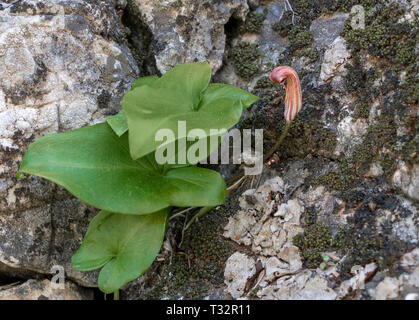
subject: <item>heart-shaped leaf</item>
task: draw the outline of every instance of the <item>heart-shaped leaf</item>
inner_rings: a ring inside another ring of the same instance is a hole
[[[124,133],[128,131],[128,128],[126,118],[122,110],[120,112],[115,115],[107,117],[107,122],[109,125],[113,130],[119,137],[123,135]]]
[[[127,133],[119,138],[113,131],[107,123],[86,127],[70,132],[49,135],[39,139],[31,144],[21,164],[20,171],[46,178],[64,187],[74,195],[88,204],[103,210],[128,214],[146,214],[160,210],[169,206],[212,206],[224,203],[226,195],[226,188],[224,180],[219,173],[208,169],[195,167],[172,168],[168,166],[157,165],[153,152],[137,160],[130,158]]]
[[[170,207],[151,214],[138,216],[121,214],[102,211],[90,222],[88,230],[78,251],[73,255],[72,260],[73,268],[82,271],[87,271],[97,269],[103,267],[99,274],[98,285],[101,290],[106,293],[110,293],[117,290],[127,283],[135,279],[145,272],[152,263],[160,250],[163,241]]]
[[[206,136],[214,135],[215,130],[223,129],[227,130],[237,123],[242,113],[243,108],[248,107],[259,98],[245,91],[233,86],[221,84],[208,84],[211,71],[207,63],[192,63],[177,66],[169,71],[160,78],[147,85],[138,86],[125,95],[122,102],[122,107],[127,120],[129,131],[130,152],[133,159],[137,159],[157,149],[161,143],[155,139],[157,132],[161,129],[170,129],[174,134],[174,140],[165,142],[166,144],[173,143],[178,139],[186,139],[189,132],[194,129],[203,130]],[[179,121],[185,121],[185,130],[179,127]],[[201,159],[205,158],[208,154],[202,154]]]
[[[128,129],[128,128],[125,116],[121,110],[118,114],[111,116],[108,117],[107,120],[108,123],[118,136],[120,136],[124,134]],[[143,85],[150,84],[159,78],[157,77],[159,76],[152,75],[154,76],[148,76],[139,78],[134,81],[131,87],[131,90],[135,88]]]

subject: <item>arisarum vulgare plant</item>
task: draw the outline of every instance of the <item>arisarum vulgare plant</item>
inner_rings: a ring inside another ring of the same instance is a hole
[[[198,207],[215,206],[224,203],[226,196],[226,185],[219,172],[198,167],[193,163],[157,163],[155,155],[161,143],[154,138],[159,129],[170,129],[175,133],[171,141],[165,141],[165,146],[173,144],[178,155],[181,151],[180,145],[187,149],[193,147],[194,141],[182,141],[188,138],[178,131],[178,121],[186,122],[187,130],[200,129],[204,134],[201,139],[207,141],[210,137],[212,129],[229,129],[237,123],[244,109],[256,101],[257,97],[236,87],[224,84],[210,84],[211,70],[208,63],[190,63],[175,67],[161,77],[153,76],[137,79],[122,100],[122,111],[105,122],[69,132],[54,134],[43,137],[31,144],[24,157],[17,175],[21,178],[24,173],[36,175],[50,180],[60,185],[84,202],[102,210],[91,222],[80,248],[72,258],[73,268],[84,271],[102,268],[98,280],[98,287],[105,293],[117,292],[120,287],[139,276],[148,269],[161,248],[171,207]],[[204,159],[211,153],[211,149],[197,158]]]

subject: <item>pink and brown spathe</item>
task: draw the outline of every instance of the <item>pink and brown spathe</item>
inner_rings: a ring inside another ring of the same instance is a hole
[[[286,90],[285,105],[284,117],[288,122],[292,121],[300,110],[302,106],[302,97],[300,80],[296,71],[292,68],[288,66],[279,66],[272,71],[269,77],[272,83],[280,83],[284,85]],[[285,80],[286,82],[286,87],[285,84]]]

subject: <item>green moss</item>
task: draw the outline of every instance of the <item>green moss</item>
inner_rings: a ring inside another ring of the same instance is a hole
[[[311,46],[313,39],[312,32],[311,34],[310,30],[301,28],[299,25],[294,25],[291,29],[288,34],[288,36],[290,43],[290,51],[292,52],[296,50]]]
[[[332,238],[330,229],[325,225],[321,223],[315,223],[305,229],[303,233],[296,235],[293,239],[293,244],[300,248],[302,251],[302,253],[306,266],[310,268],[315,268],[319,266],[323,261],[321,253],[326,251],[330,249],[332,245]]]
[[[393,67],[396,72],[407,71],[407,78],[404,87],[406,94],[404,94],[404,102],[411,104],[418,104],[418,78],[415,76],[418,72],[418,57],[415,50],[418,36],[418,22],[410,23],[405,21],[399,22],[400,18],[404,16],[404,10],[402,5],[395,2],[388,4],[379,0],[374,9],[366,11],[366,24],[365,29],[352,29],[351,24],[351,18],[348,19],[341,35],[346,39],[348,46],[355,56],[362,52],[366,52],[371,55],[385,59],[388,65]]]
[[[334,170],[331,170],[320,176],[314,181],[313,185],[324,185],[328,187],[330,189],[342,191],[348,188],[348,184],[338,171]]]
[[[376,118],[374,124],[368,127],[367,136],[370,135],[373,141],[377,148],[381,148],[385,147],[391,149],[392,149],[396,141],[397,131],[397,125],[394,120],[394,117],[390,114],[384,114],[383,114]]]
[[[290,57],[294,56],[299,57],[307,56],[312,64],[319,59],[319,54],[317,50],[312,48],[311,47],[313,40],[312,34],[307,25],[302,24],[300,19],[295,21],[293,25],[292,20],[292,16],[293,16],[291,11],[286,11],[279,22],[274,25],[273,29],[277,32],[283,37],[288,37],[289,41],[289,47],[285,54],[279,58],[278,64],[290,64]]]
[[[304,232],[297,235],[293,238],[293,243],[301,250],[305,265],[311,268],[317,268],[324,260],[321,254],[328,251],[336,251],[342,256],[346,256],[337,268],[345,277],[350,276],[350,271],[353,265],[364,265],[372,261],[376,262],[380,269],[385,269],[392,265],[403,253],[408,251],[411,246],[401,241],[394,237],[391,226],[384,222],[378,228],[377,221],[377,210],[371,211],[371,204],[373,202],[377,208],[392,210],[400,210],[398,207],[399,200],[395,197],[390,197],[384,193],[369,193],[368,199],[361,193],[356,199],[361,201],[353,215],[347,218],[347,225],[338,230],[336,234],[333,236],[329,227],[322,223],[316,223],[305,228]]]
[[[396,169],[396,165],[397,163],[395,158],[392,153],[385,153],[380,157],[379,162],[386,176],[388,176],[393,173]]]
[[[287,37],[289,32],[292,28],[293,24],[292,23],[292,19],[293,15],[291,11],[286,11],[281,18],[279,22],[278,22],[273,26],[273,30],[277,32],[278,32],[281,37]]]
[[[395,154],[396,136],[397,127],[392,116],[387,114],[383,114],[375,120],[374,124],[369,126],[366,133],[363,137],[363,142],[355,146],[351,156],[344,157],[338,161],[338,169],[329,171],[315,179],[311,180],[313,185],[324,185],[330,190],[344,191],[352,188],[363,180],[364,176],[369,169],[371,163],[376,159],[382,166],[385,172],[385,176],[389,178],[394,171],[396,160]],[[411,141],[405,146],[408,150]],[[383,149],[388,151],[383,153]],[[413,150],[414,146],[409,148]]]
[[[412,140],[411,140],[403,146],[401,152],[401,159],[409,163],[418,164],[419,162],[419,156],[418,152],[419,148],[419,136],[417,133]]]
[[[299,50],[296,54],[297,57],[302,57],[304,56],[309,58],[309,62],[312,63],[316,62],[319,58],[319,54],[317,50],[312,48],[304,48],[306,49]],[[302,77],[303,79],[303,76]]]
[[[256,95],[261,99],[267,99],[269,100],[280,85],[281,84],[274,84],[270,81],[268,77],[261,77],[257,82],[254,87],[252,91],[252,93]]]
[[[367,81],[367,76],[366,71],[362,68],[361,64],[360,55],[355,55],[352,63],[346,65],[345,67],[347,70],[347,74],[344,79],[344,85],[346,90],[350,93],[365,89]]]
[[[335,133],[328,129],[325,129],[316,115],[304,117],[300,114],[291,124],[287,137],[278,148],[277,153],[280,159],[284,161],[291,158],[297,158],[301,159],[307,156],[321,156],[331,157],[337,142]],[[285,121],[283,118],[283,103],[280,107],[276,106],[272,108],[272,113],[267,114],[265,118],[261,116],[254,119],[253,127],[258,128],[263,127],[268,130],[274,130],[281,133],[285,125]],[[266,148],[269,149],[272,145],[267,145]],[[272,129],[270,123],[275,126]],[[273,135],[273,139],[278,138]]]
[[[406,92],[405,96],[404,97],[406,103],[408,104],[415,105],[419,104],[419,77],[417,76],[418,72],[418,69],[417,64],[412,64],[407,67],[406,70],[406,80],[404,86],[404,92]]]
[[[354,115],[355,118],[364,118],[368,119],[370,112],[370,106],[365,102],[359,102],[356,106],[355,112]]]
[[[257,82],[254,88],[255,89],[266,89],[274,87],[274,84],[270,81],[268,77],[261,77]]]
[[[260,34],[262,30],[263,22],[265,18],[264,14],[262,13],[251,12],[247,15],[245,23],[243,27],[243,31],[246,32]]]
[[[183,3],[182,0],[177,0],[173,2],[169,5],[172,7],[176,9],[179,9],[183,7]]]
[[[165,266],[160,276],[160,280],[154,285],[152,290],[142,298],[145,299],[160,299],[165,296],[176,298],[182,296],[186,299],[201,299],[206,296],[212,287],[220,285],[223,281],[223,273],[225,261],[233,252],[233,247],[230,243],[222,241],[219,237],[221,227],[226,221],[226,213],[223,211],[213,211],[199,220],[201,221],[196,222],[185,232],[182,247],[173,252],[173,256],[170,263]],[[182,235],[183,223],[178,223],[173,231],[176,235],[177,242],[179,245]]]
[[[236,74],[245,79],[248,80],[255,76],[259,72],[261,65],[261,54],[258,48],[258,44],[254,43],[242,42],[233,48],[232,54],[235,68]]]
[[[402,254],[408,250],[409,245],[401,241],[394,237],[391,226],[386,222],[382,223],[377,229],[377,210],[372,211],[370,207],[371,201],[375,202],[378,207],[394,210],[398,200],[382,194],[377,194],[364,201],[356,210],[355,214],[347,219],[348,225],[339,231],[333,240],[333,246],[341,251],[341,253],[347,257],[339,267],[340,271],[349,275],[352,266],[357,264],[362,265],[374,261],[378,264],[379,269],[384,269],[390,267]]]

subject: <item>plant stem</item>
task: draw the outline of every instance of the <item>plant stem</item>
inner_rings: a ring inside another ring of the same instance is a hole
[[[213,206],[206,206],[208,207],[203,207],[193,216],[185,227],[184,226],[183,232],[187,230],[191,225],[194,221],[203,216],[213,209],[215,207]],[[242,176],[239,180],[232,185],[227,188],[227,196],[231,194],[233,190],[239,186],[241,184],[245,177]]]
[[[206,207],[202,207],[192,218],[187,224],[184,229],[186,231],[195,220],[203,216],[215,207],[213,206],[208,206]]]
[[[281,135],[271,150],[265,155],[263,160],[264,162],[270,158],[271,156],[278,148],[279,147],[286,136],[289,130],[291,123],[291,121],[286,121],[286,124],[284,129],[281,134]]]
[[[114,300],[119,300],[119,289],[115,291],[114,292]]]

